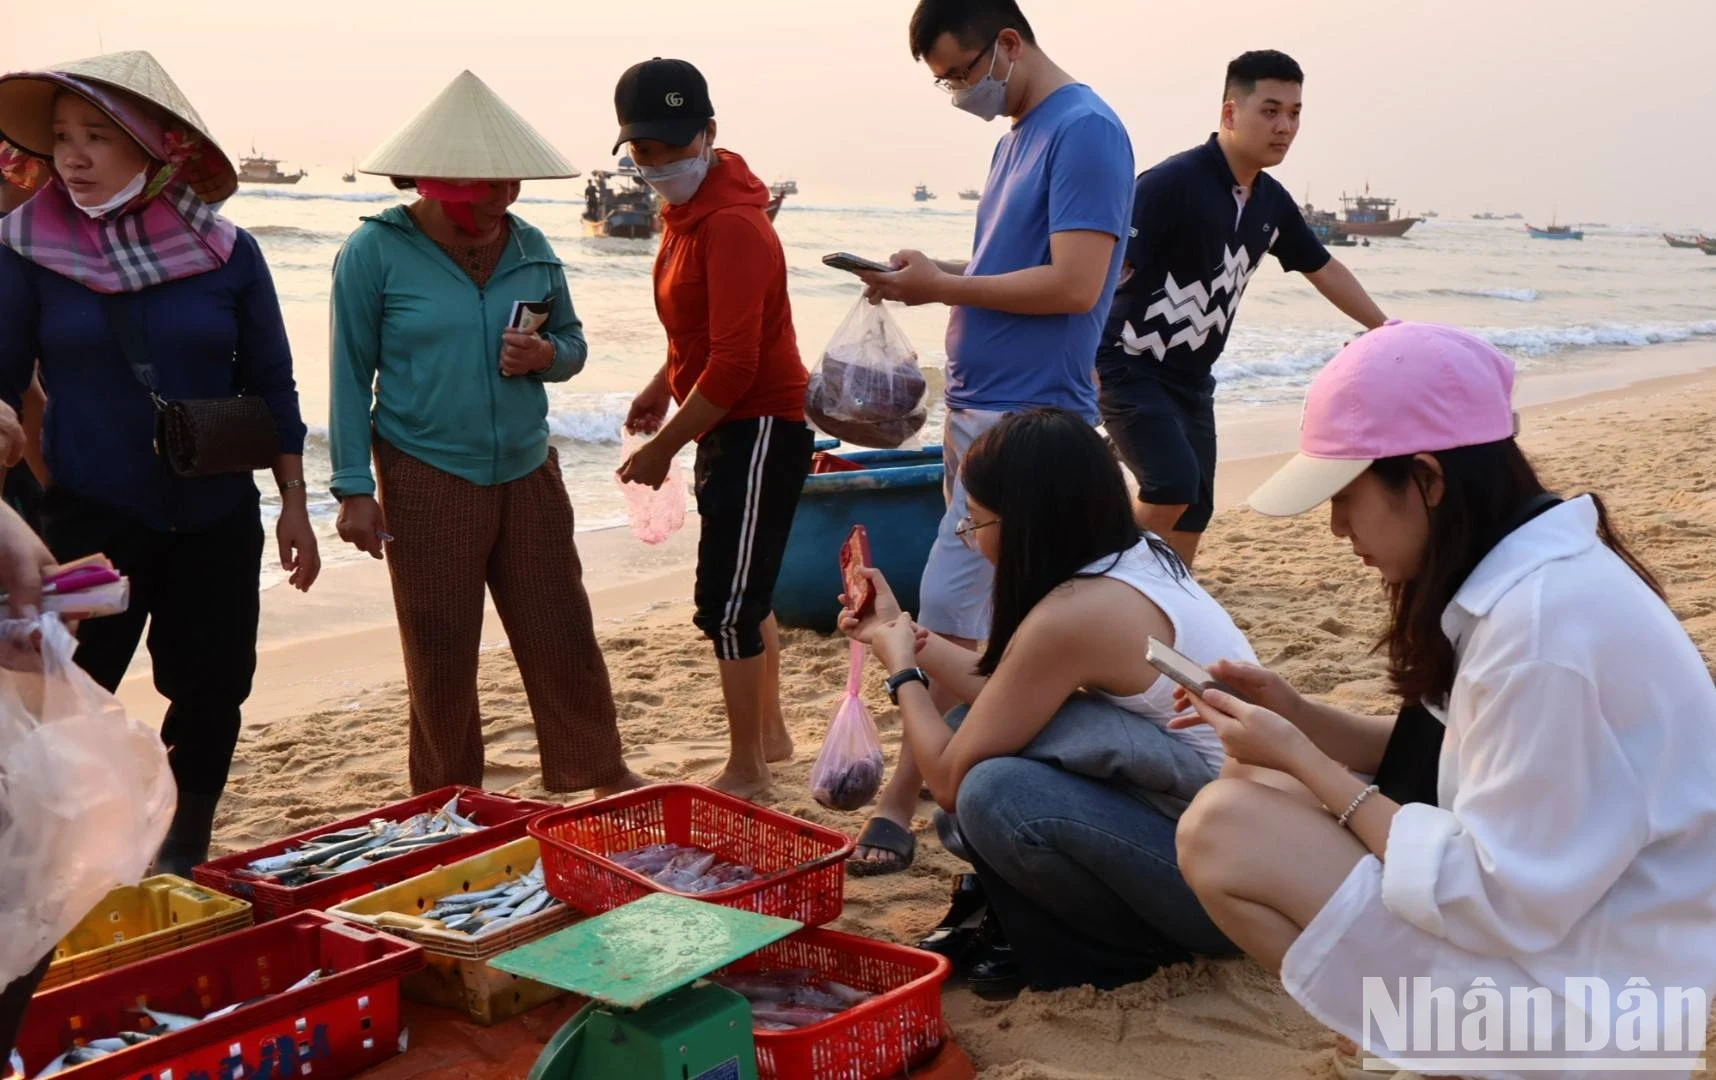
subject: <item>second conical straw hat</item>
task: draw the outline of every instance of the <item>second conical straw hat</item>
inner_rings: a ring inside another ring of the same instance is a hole
[[[461,180],[520,180],[566,178],[578,173],[538,132],[479,78],[467,70],[454,79],[435,100],[365,160],[358,171],[392,177]]]

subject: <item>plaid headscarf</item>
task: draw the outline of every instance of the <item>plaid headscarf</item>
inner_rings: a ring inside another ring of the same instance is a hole
[[[44,190],[0,221],[0,242],[34,263],[102,294],[126,293],[211,271],[225,264],[236,247],[237,226],[210,208],[182,181],[171,180],[152,197],[153,181],[133,203],[101,219],[92,219],[76,206],[63,183],[56,176]]]
[[[125,92],[102,84],[56,75],[52,79],[72,89],[104,111],[134,137],[151,157],[148,180],[136,200],[94,220],[77,207],[63,182],[46,161],[33,170],[21,150],[0,141],[0,175],[20,187],[43,185],[32,199],[0,221],[0,244],[12,248],[25,258],[102,294],[127,293],[207,272],[226,264],[236,245],[237,227],[202,200],[190,185],[202,182],[211,165],[202,137]]]

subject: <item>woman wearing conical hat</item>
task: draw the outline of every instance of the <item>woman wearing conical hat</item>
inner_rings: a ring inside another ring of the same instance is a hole
[[[233,166],[173,81],[148,54],[133,51],[0,77],[0,138],[10,145],[0,165],[9,182],[38,188],[32,199],[0,220],[0,395],[15,406],[38,364],[50,402],[43,439],[52,485],[41,506],[45,538],[61,561],[103,551],[132,582],[131,610],[82,625],[77,660],[102,686],[117,688],[147,625],[155,685],[169,703],[162,731],[179,789],[178,811],[157,859],[157,870],[184,875],[206,859],[214,812],[224,788],[256,662],[263,527],[253,466],[271,464],[282,508],[277,531],[281,558],[296,588],[308,590],[320,567],[302,476],[303,425],[282,316],[268,267],[255,240],[212,208],[237,188]],[[259,459],[249,464],[211,445],[207,468],[163,459],[156,448],[156,393],[162,402],[260,398],[267,408],[248,416],[244,432],[259,445]]]
[[[365,219],[336,259],[333,295],[330,443],[341,538],[389,564],[410,695],[410,781],[419,794],[451,783],[482,787],[485,761],[477,683],[485,588],[493,595],[522,676],[538,734],[543,784],[549,791],[610,793],[642,784],[623,762],[607,668],[596,638],[574,539],[573,511],[548,434],[546,383],[566,381],[582,369],[588,350],[562,265],[543,233],[508,211],[524,180],[567,177],[575,170],[478,78],[467,71],[360,167],[421,197]],[[526,329],[510,329],[519,302],[531,305]]]

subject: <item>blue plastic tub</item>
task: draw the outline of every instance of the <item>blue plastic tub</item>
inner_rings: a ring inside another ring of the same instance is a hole
[[[917,612],[921,575],[944,511],[942,448],[938,445],[918,450],[840,451],[835,443],[819,442],[816,449],[830,450],[846,460],[866,467],[861,471],[825,473],[808,477],[791,531],[775,592],[774,610],[780,625],[829,633],[835,630],[843,584],[839,567],[839,550],[854,524],[863,524],[868,532],[874,561],[887,578],[905,610]]]

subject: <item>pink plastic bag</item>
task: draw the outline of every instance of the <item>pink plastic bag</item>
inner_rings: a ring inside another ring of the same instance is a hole
[[[652,489],[645,485],[622,482],[620,486],[625,496],[632,534],[645,543],[655,545],[664,542],[682,527],[685,521],[687,497],[677,461],[670,466],[666,479],[660,489]],[[622,434],[622,461],[648,442],[648,438],[627,432]]]
[[[837,711],[811,773],[812,794],[818,803],[831,809],[850,811],[863,807],[873,799],[882,783],[884,761],[877,728],[860,695],[861,679],[866,648],[855,640],[851,645],[851,656],[847,691]]]

